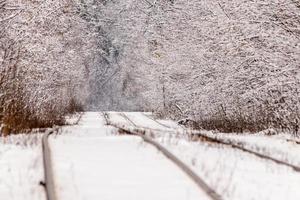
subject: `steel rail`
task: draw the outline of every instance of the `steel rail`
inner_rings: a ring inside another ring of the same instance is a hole
[[[78,118],[73,125],[78,125],[83,116],[83,114],[85,113],[81,112],[80,111],[79,116]]]
[[[45,179],[43,184],[45,188],[46,194],[46,199],[49,200],[57,200],[57,194],[56,194],[54,178],[53,174],[52,161],[51,151],[48,140],[49,136],[55,132],[57,132],[57,128],[55,128],[51,130],[47,130],[44,134],[42,138],[42,147],[43,159],[44,175],[44,179]],[[78,125],[79,121],[82,119],[83,113],[80,113],[80,114],[74,125]]]
[[[46,196],[47,200],[57,200],[57,195],[56,195],[54,179],[53,174],[52,161],[51,152],[48,139],[50,135],[54,133],[56,131],[54,130],[49,130],[43,135],[42,140],[43,161],[44,171],[44,176],[45,180],[44,184],[46,192]]]
[[[143,115],[149,119],[164,127],[171,129],[176,129],[160,122],[153,118],[143,113],[141,114]]]
[[[267,155],[261,153],[244,147],[240,145],[236,144],[229,140],[228,141],[219,139],[218,138],[209,136],[204,134],[198,133],[193,135],[195,136],[194,137],[202,138],[209,142],[220,144],[227,146],[229,146],[233,148],[256,156],[263,159],[271,161],[277,164],[285,166],[290,168],[297,172],[300,172],[300,167],[295,165],[281,160]]]
[[[103,112],[100,113],[102,114],[105,121],[105,125],[109,125],[109,117],[107,113]]]
[[[145,142],[150,144],[156,148],[165,156],[184,172],[189,177],[194,181],[199,188],[207,194],[210,199],[215,200],[222,200],[222,197],[213,189],[200,177],[189,167],[183,162],[173,154],[160,144],[153,140],[149,137],[145,135],[143,131],[140,131],[137,129],[132,130],[114,123],[110,121],[108,112],[103,116],[107,119],[108,125],[114,126],[114,127],[119,129],[128,134],[138,136],[142,138]],[[135,123],[123,113],[119,114],[123,117],[134,126],[137,127]]]
[[[300,140],[290,139],[286,139],[287,142],[293,143],[299,145],[300,144]]]
[[[290,168],[297,172],[300,172],[300,166],[295,165],[281,160],[259,152],[253,150],[242,146],[233,142],[230,140],[229,139],[225,140],[205,134],[200,131],[186,130],[185,130],[181,132],[187,134],[193,139],[191,140],[199,139],[203,138],[206,141],[231,147],[232,148],[251,154],[256,156],[262,159],[268,160],[280,165],[282,165]],[[146,130],[151,131],[150,129],[146,129]],[[127,118],[129,117],[127,116],[126,116]]]
[[[180,130],[176,130],[175,128],[161,129],[155,128],[151,128],[143,126],[138,125],[131,120],[125,113],[116,113],[121,116],[131,123],[133,126],[144,129],[145,130],[160,132],[164,132],[173,133],[177,131],[180,133]],[[185,132],[185,130],[182,130],[182,132]]]

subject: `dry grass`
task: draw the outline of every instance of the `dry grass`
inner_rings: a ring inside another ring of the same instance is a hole
[[[300,113],[298,109],[293,109],[291,104],[278,104],[266,101],[261,104],[247,107],[239,104],[227,106],[222,104],[215,110],[211,110],[207,113],[202,115],[198,114],[192,118],[187,117],[190,115],[181,111],[174,106],[168,106],[166,110],[161,110],[157,113],[158,117],[164,118],[169,117],[176,120],[184,118],[185,119],[178,121],[182,124],[190,128],[198,130],[200,129],[209,130],[214,130],[226,133],[239,133],[248,132],[252,133],[270,129],[281,131],[288,132],[294,135],[299,135],[300,117]]]
[[[76,103],[74,99],[71,99],[68,106],[60,109],[54,106],[50,103],[44,106],[43,111],[39,110],[31,110],[29,105],[21,98],[17,98],[10,102],[11,103],[6,103],[5,109],[4,109],[2,122],[3,124],[1,132],[4,136],[12,134],[23,133],[28,133],[37,128],[41,129],[42,128],[47,128],[55,126],[58,126],[66,124],[65,117],[68,114],[72,114],[79,111],[82,111],[82,106]]]

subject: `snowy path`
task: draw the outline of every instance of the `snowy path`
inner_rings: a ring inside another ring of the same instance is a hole
[[[58,199],[87,200],[99,199],[108,200],[120,199],[129,200],[145,200],[149,199],[154,200],[174,200],[209,199],[183,172],[156,149],[150,145],[143,142],[141,138],[134,136],[124,136],[112,135],[118,130],[104,126],[104,120],[99,113],[87,113],[83,117],[78,126],[64,128],[62,134],[55,137],[50,137],[50,144],[52,152],[54,173]]]

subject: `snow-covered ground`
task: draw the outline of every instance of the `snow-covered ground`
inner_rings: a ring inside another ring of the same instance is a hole
[[[84,200],[103,199],[111,200],[118,199],[160,199],[164,200],[169,199],[209,199],[203,191],[176,166],[156,149],[136,136],[120,135],[117,129],[107,125],[102,113],[85,113],[78,122],[79,115],[67,119],[70,125],[62,127],[57,135],[50,136],[50,141],[57,194],[60,199]],[[112,122],[119,125],[131,127],[135,125],[148,129],[154,129],[154,139],[178,157],[194,170],[210,187],[214,189],[226,200],[291,200],[300,199],[300,173],[289,168],[224,145],[210,143],[206,141],[191,141],[186,135],[182,135],[183,127],[179,126],[174,122],[166,120],[155,121],[151,113],[124,113],[110,112],[109,117]],[[33,134],[29,135],[19,135],[0,138],[0,199],[15,200],[45,200],[44,188],[38,184],[44,180],[41,149],[41,134]],[[269,136],[262,134],[227,134],[208,132],[204,132],[204,134],[230,141],[259,152],[300,166],[300,145],[288,139],[295,139],[283,135]]]
[[[44,188],[39,184],[44,178],[42,160],[42,152],[40,142],[41,135],[36,134],[32,135],[26,135],[10,136],[6,138],[0,138],[0,200],[45,200]]]
[[[0,137],[0,200],[46,200],[45,191],[44,187],[40,185],[40,182],[44,181],[44,174],[43,167],[42,154],[41,139],[43,134],[36,131],[38,133],[30,134],[24,134],[14,135],[6,137]],[[74,124],[77,122],[79,115],[66,117],[69,124]]]

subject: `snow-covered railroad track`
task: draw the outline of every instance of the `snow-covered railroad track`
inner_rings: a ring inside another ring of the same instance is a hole
[[[57,197],[55,188],[53,172],[52,163],[51,150],[49,144],[48,139],[50,135],[57,131],[56,129],[51,129],[53,130],[47,130],[43,136],[42,141],[42,154],[43,158],[44,178],[44,182],[41,184],[43,184],[45,188],[46,196],[47,200],[57,200]],[[79,113],[79,115],[76,120],[72,125],[78,125],[84,113]]]
[[[204,133],[205,132],[191,130],[187,129],[181,130],[157,128],[150,128],[145,126],[141,126],[141,120],[134,118],[126,113],[114,113],[112,122],[116,120],[116,114],[119,115],[127,121],[129,122],[129,124],[124,122],[116,123],[120,126],[125,127],[127,126],[134,127],[134,131],[141,133],[146,132],[151,135],[155,132],[155,135],[161,135],[162,133],[175,134],[180,134],[184,136],[188,136],[189,140],[196,141],[200,140],[204,142],[208,142],[226,146],[230,147],[243,152],[251,154],[262,159],[271,161],[279,165],[285,166],[290,168],[297,172],[300,172],[300,167],[295,164],[291,163],[269,155],[267,155],[254,149],[247,147],[245,147],[237,142],[233,141],[228,138],[224,138]]]
[[[147,116],[144,112],[143,115],[144,116],[158,124],[166,128],[171,129],[173,128],[171,127],[156,120],[148,115]]]
[[[249,148],[244,147],[229,140],[222,139],[215,137],[209,136],[200,132],[196,133],[193,133],[192,135],[192,139],[193,141],[200,140],[219,144],[228,146],[241,151],[249,153],[258,157],[264,159],[277,163],[277,164],[289,167],[295,171],[298,172],[300,172],[300,167],[295,165],[267,155],[261,153],[253,150]]]
[[[287,142],[290,142],[294,144],[300,145],[300,140],[292,139],[286,139]]]
[[[124,113],[119,113],[119,116],[120,115],[136,128],[138,128],[134,130],[129,128],[126,128],[126,126],[121,126],[118,124],[111,121],[109,117],[109,113],[103,113],[103,115],[107,124],[119,129],[127,134],[135,135],[136,136],[140,136],[145,142],[150,144],[157,148],[159,151],[169,159],[179,168],[185,173],[197,184],[199,188],[205,192],[212,200],[222,200],[222,197],[212,188],[200,177],[189,167],[182,161],[164,147],[160,144],[144,134],[140,131],[138,130],[139,126]],[[151,119],[155,122],[157,120]]]
[[[180,126],[174,127],[169,126],[162,123],[152,118],[151,117],[149,121],[149,116],[148,116],[143,113],[131,113],[127,112],[123,113],[119,112],[105,112],[107,113],[102,113],[107,119],[111,119],[116,125],[116,123],[121,126],[125,125],[126,126],[128,125],[134,127],[138,127],[138,129],[145,131],[151,132],[153,131],[157,133],[162,133],[175,134],[173,133],[183,134],[188,130],[181,127]],[[132,121],[135,125],[129,122],[129,124],[123,122],[128,122],[128,119],[125,118],[124,115]],[[137,119],[132,119],[132,117],[138,118],[142,118],[141,122],[136,120]],[[133,115],[133,116],[128,116],[129,114]],[[134,115],[139,114],[138,115],[138,117]],[[145,121],[148,124],[144,124]]]
[[[104,116],[95,112],[84,114],[77,125],[73,125],[61,127],[58,135],[52,136],[50,131],[43,136],[43,148],[45,180],[44,184],[46,191],[47,200],[55,200],[70,199],[74,200],[85,199],[93,200],[100,199],[143,199],[147,200],[154,199],[160,200],[169,199],[190,199],[221,200],[221,198],[212,198],[213,194],[200,190],[198,186],[184,171],[179,169],[173,162],[166,158],[162,151],[157,151],[160,147],[155,146],[138,135],[117,135],[119,129],[112,126],[106,126],[111,121],[106,121]],[[168,157],[173,156],[169,153]]]
[[[172,128],[167,128],[151,119],[144,113],[130,113],[109,112],[105,113],[85,113],[77,125],[66,126],[62,128],[59,135],[55,137],[50,136],[52,132],[47,132],[43,138],[43,146],[46,196],[48,200],[75,199],[119,199],[125,195],[129,199],[143,199],[143,194],[147,194],[152,191],[158,191],[157,194],[150,194],[145,199],[184,199],[198,199],[198,196],[213,200],[232,199],[214,182],[216,177],[213,169],[209,175],[203,173],[203,167],[207,166],[211,169],[217,164],[213,164],[204,157],[202,160],[194,160],[194,155],[206,155],[206,147],[213,150],[220,149],[219,154],[225,154],[229,152],[249,158],[253,159],[263,168],[273,166],[279,173],[294,173],[293,177],[297,175],[300,169],[295,162],[294,165],[284,161],[284,157],[272,156],[265,152],[245,144],[236,138],[222,135],[215,135],[209,132],[195,131],[178,127],[176,130],[176,123],[172,124],[166,120],[161,121]],[[193,155],[193,146],[205,150]],[[173,139],[181,141],[183,145],[168,143]],[[204,147],[197,144],[191,141],[201,141]],[[185,158],[187,152],[191,152],[189,158]],[[222,166],[216,174],[223,172]],[[126,135],[118,135],[118,131],[124,133]],[[298,182],[290,177],[289,181]],[[243,190],[239,187],[239,191],[242,195]],[[190,144],[191,150],[185,144]],[[240,184],[233,181],[238,187]],[[115,193],[116,189],[120,193]]]
[[[43,159],[44,173],[44,177],[45,179],[43,184],[44,184],[46,195],[47,200],[57,200],[55,187],[54,186],[54,181],[52,165],[51,151],[49,146],[48,137],[55,131],[53,130],[49,130],[51,131],[47,131],[43,136],[42,141]]]

